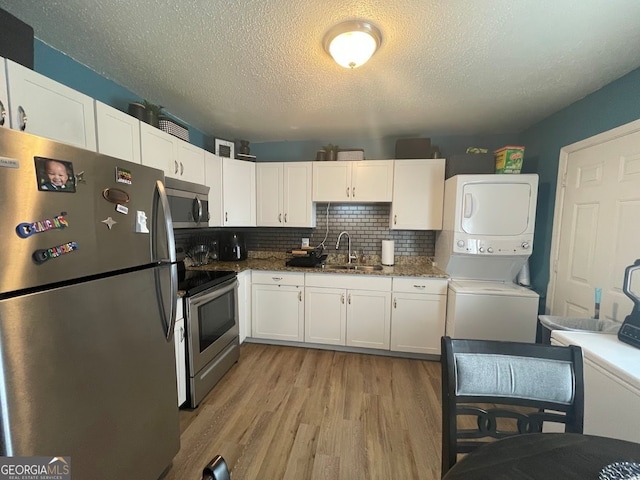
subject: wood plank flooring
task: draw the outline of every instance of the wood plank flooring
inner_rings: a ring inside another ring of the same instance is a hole
[[[181,411],[181,448],[164,480],[200,480],[203,467],[217,454],[223,455],[231,470],[233,480],[267,479],[272,480],[350,480],[439,479],[441,438],[440,365],[436,362],[301,348],[246,343],[241,346],[241,359],[196,409]]]

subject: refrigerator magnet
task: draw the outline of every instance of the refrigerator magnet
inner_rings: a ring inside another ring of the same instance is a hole
[[[128,213],[128,207],[118,204],[116,207],[116,211],[122,214],[127,215]]]
[[[60,214],[50,219],[45,219],[33,222],[18,224],[15,229],[17,235],[21,238],[27,238],[35,234],[45,232],[50,230],[67,228],[69,224],[65,217],[66,212],[61,212]]]
[[[120,167],[116,167],[116,182],[131,185],[132,183],[132,175],[131,171]]]
[[[75,251],[79,248],[78,243],[72,241],[64,244],[52,247],[45,249],[39,249],[33,252],[32,257],[36,264],[42,264],[47,261]]]
[[[76,177],[74,173],[73,166],[71,162],[37,156],[34,157],[38,190],[48,192],[58,192],[75,193]]]

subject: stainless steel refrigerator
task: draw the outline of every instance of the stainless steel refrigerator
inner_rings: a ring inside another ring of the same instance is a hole
[[[176,309],[177,277],[173,231],[161,171],[58,143],[21,132],[0,129],[0,456],[71,456],[71,477],[78,480],[123,479],[158,479],[179,449],[179,429],[174,352],[172,334]]]

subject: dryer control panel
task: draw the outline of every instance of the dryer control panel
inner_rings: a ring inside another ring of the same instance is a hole
[[[531,237],[527,236],[516,239],[511,238],[507,240],[501,239],[483,237],[479,238],[457,233],[454,237],[454,242],[453,249],[454,253],[459,253],[483,255],[516,255],[529,256],[532,252],[533,242]]]

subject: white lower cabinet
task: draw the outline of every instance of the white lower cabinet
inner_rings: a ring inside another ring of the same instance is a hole
[[[251,304],[252,316],[252,337],[265,339],[295,341],[304,341],[304,273],[268,271],[254,271],[252,275],[252,299]]]
[[[393,306],[391,316],[391,342],[390,347],[392,351],[440,355],[440,338],[444,335],[445,329],[447,295],[447,280],[406,277],[395,277],[393,281]]]
[[[305,281],[305,300],[308,304],[305,317],[305,342],[339,345],[388,350],[390,343],[391,299],[391,277],[368,277],[351,275],[315,274],[307,274]]]
[[[336,288],[307,287],[305,289],[305,342],[314,343],[336,345],[346,345],[346,293],[344,289]]]
[[[186,402],[187,393],[186,388],[187,383],[186,364],[186,349],[185,322],[183,312],[183,299],[178,297],[176,320],[174,327],[174,340],[176,367],[177,389],[177,405],[180,406]]]
[[[251,315],[251,270],[246,270],[237,274],[237,278],[239,283],[238,292],[238,310],[239,332],[239,340],[242,344],[246,338],[252,336]]]

